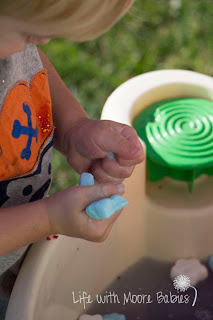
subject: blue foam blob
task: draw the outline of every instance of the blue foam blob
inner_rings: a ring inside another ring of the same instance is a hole
[[[112,314],[104,315],[103,318],[103,320],[126,320],[126,319],[125,315],[120,314],[116,313],[114,313]]]
[[[110,159],[115,160],[115,157],[113,152],[108,152],[108,153],[106,157],[106,158]]]
[[[94,176],[92,174],[88,173],[84,172],[86,173],[82,173],[80,176],[78,184],[81,186],[85,186],[94,185]]]
[[[128,204],[128,201],[121,196],[119,195],[114,195],[109,198],[111,199],[113,206],[113,208],[115,212],[118,211]]]
[[[94,202],[92,203],[86,208],[86,212],[91,218],[96,219],[107,219],[111,217],[115,212],[120,210],[129,203],[128,202],[128,201],[121,196],[119,195],[114,195],[109,198],[102,199]],[[78,184],[80,185],[78,186],[85,186],[94,185],[94,176],[91,174],[86,172],[81,174]]]
[[[110,217],[114,212],[111,200],[109,199],[111,198],[106,198],[94,202],[89,205],[86,209],[86,213],[92,218],[97,219],[106,219]]]
[[[115,212],[120,210],[129,203],[128,202],[128,201],[122,197],[118,195],[114,195],[109,198],[102,199],[94,202],[87,207],[86,209],[86,213],[91,217],[95,219],[107,219],[111,217]]]

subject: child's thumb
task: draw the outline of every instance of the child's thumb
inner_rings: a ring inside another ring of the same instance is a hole
[[[108,198],[112,196],[113,195],[119,194],[120,195],[124,193],[125,189],[124,184],[117,184],[109,182],[110,183],[99,184],[87,186],[79,186],[80,196],[82,200],[82,208],[83,210],[92,203],[101,199]]]

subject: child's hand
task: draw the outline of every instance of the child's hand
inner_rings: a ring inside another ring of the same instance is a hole
[[[74,170],[80,174],[83,172],[89,172],[93,174],[97,182],[102,183],[111,181],[114,182],[122,182],[125,178],[130,177],[136,164],[141,163],[144,159],[143,149],[136,132],[132,127],[121,123],[105,120],[92,120],[87,118],[83,118],[78,123],[75,128],[72,128],[71,135],[67,134],[65,142],[67,146],[67,161]],[[106,158],[108,152],[114,152],[116,162]]]
[[[109,197],[116,194],[124,194],[124,184],[119,185],[114,183],[107,183],[105,184],[98,184],[91,186],[77,186],[71,187],[56,193],[45,199],[47,205],[50,224],[50,234],[61,234],[73,237],[80,238],[91,241],[100,242],[104,241],[107,237],[114,223],[123,210],[116,211],[109,219],[101,219],[97,220],[88,216],[85,210],[92,202]]]

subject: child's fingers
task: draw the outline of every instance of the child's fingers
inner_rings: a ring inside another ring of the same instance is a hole
[[[123,129],[121,133],[126,139],[132,143],[137,147],[140,149],[141,149],[141,143],[138,137],[136,130],[134,128],[124,124],[121,125],[123,125]],[[111,124],[114,125],[116,124]]]
[[[108,198],[112,196],[113,195],[120,194],[120,195],[124,193],[125,189],[125,188],[123,184],[107,183],[104,184],[97,184],[90,186],[78,186],[78,193],[77,198],[78,196],[81,201],[81,208],[79,209],[83,210],[92,203],[101,199]]]
[[[140,151],[138,151],[135,155],[134,159],[128,160],[130,159],[125,159],[120,155],[115,156],[115,158],[120,165],[123,166],[133,166],[140,163],[144,160],[144,151],[141,143],[138,137],[137,133],[135,129],[127,125],[123,124],[120,124],[124,127],[123,128],[121,132],[121,135],[125,137],[126,139],[137,147],[138,147]],[[117,126],[115,121],[114,123],[113,121],[112,126]]]
[[[111,121],[106,121],[102,123],[101,134],[97,134],[97,145],[104,151],[110,151],[115,153],[127,160],[132,160],[138,158],[143,152],[142,147],[138,138],[135,130],[131,127],[124,124]]]
[[[93,219],[88,217],[89,219],[87,223],[87,232],[88,232],[85,238],[86,240],[98,242],[102,242],[106,240],[115,222],[118,218],[122,212],[122,210],[118,210],[120,211],[115,212],[111,217],[107,219],[103,219],[99,220]]]
[[[131,176],[135,166],[127,167],[121,166],[115,161],[105,158],[103,159],[99,159],[93,162],[93,164],[91,168],[91,172],[94,176],[96,180],[100,183],[110,182],[114,182],[118,183]]]
[[[102,237],[101,241],[102,241],[106,240],[115,222],[118,218],[122,212],[122,210],[118,210],[120,211],[115,212],[110,218],[106,220],[108,225]]]
[[[68,161],[74,170],[79,174],[81,174],[83,172],[87,172],[89,169],[91,165],[91,160],[81,156],[78,152],[74,152],[76,153],[72,155],[71,156],[70,162],[68,158]]]
[[[111,228],[112,227],[114,223],[118,218],[122,212],[123,209],[122,209],[118,211],[116,211],[108,220],[110,230]]]
[[[106,159],[99,159],[95,161],[94,161],[91,168],[91,171],[95,178],[99,183],[113,182],[118,183],[120,183],[125,179],[120,177],[119,176],[116,172],[116,175],[113,176],[113,172],[115,171],[111,171],[111,176],[109,171],[109,173],[104,170],[102,165],[102,161]],[[109,159],[109,162],[112,162],[112,160],[110,161]],[[106,160],[108,160],[107,158]],[[114,160],[113,162],[115,162]],[[117,178],[116,176],[117,174]]]
[[[144,153],[141,153],[136,159],[132,160],[128,160],[124,159],[121,157],[117,155],[115,155],[115,158],[117,162],[120,166],[127,167],[131,167],[144,161]]]

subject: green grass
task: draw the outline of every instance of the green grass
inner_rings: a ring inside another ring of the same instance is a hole
[[[113,27],[109,32],[98,39],[86,43],[78,44],[59,39],[54,40],[41,48],[47,55],[70,90],[81,103],[91,118],[96,119],[100,118],[102,108],[107,98],[115,88],[128,79],[142,73],[160,69],[168,69],[172,68],[192,70],[213,76],[213,0],[136,0],[134,5],[126,16]],[[53,159],[53,181],[50,194],[76,183],[79,176],[68,166],[64,157],[54,150]]]

